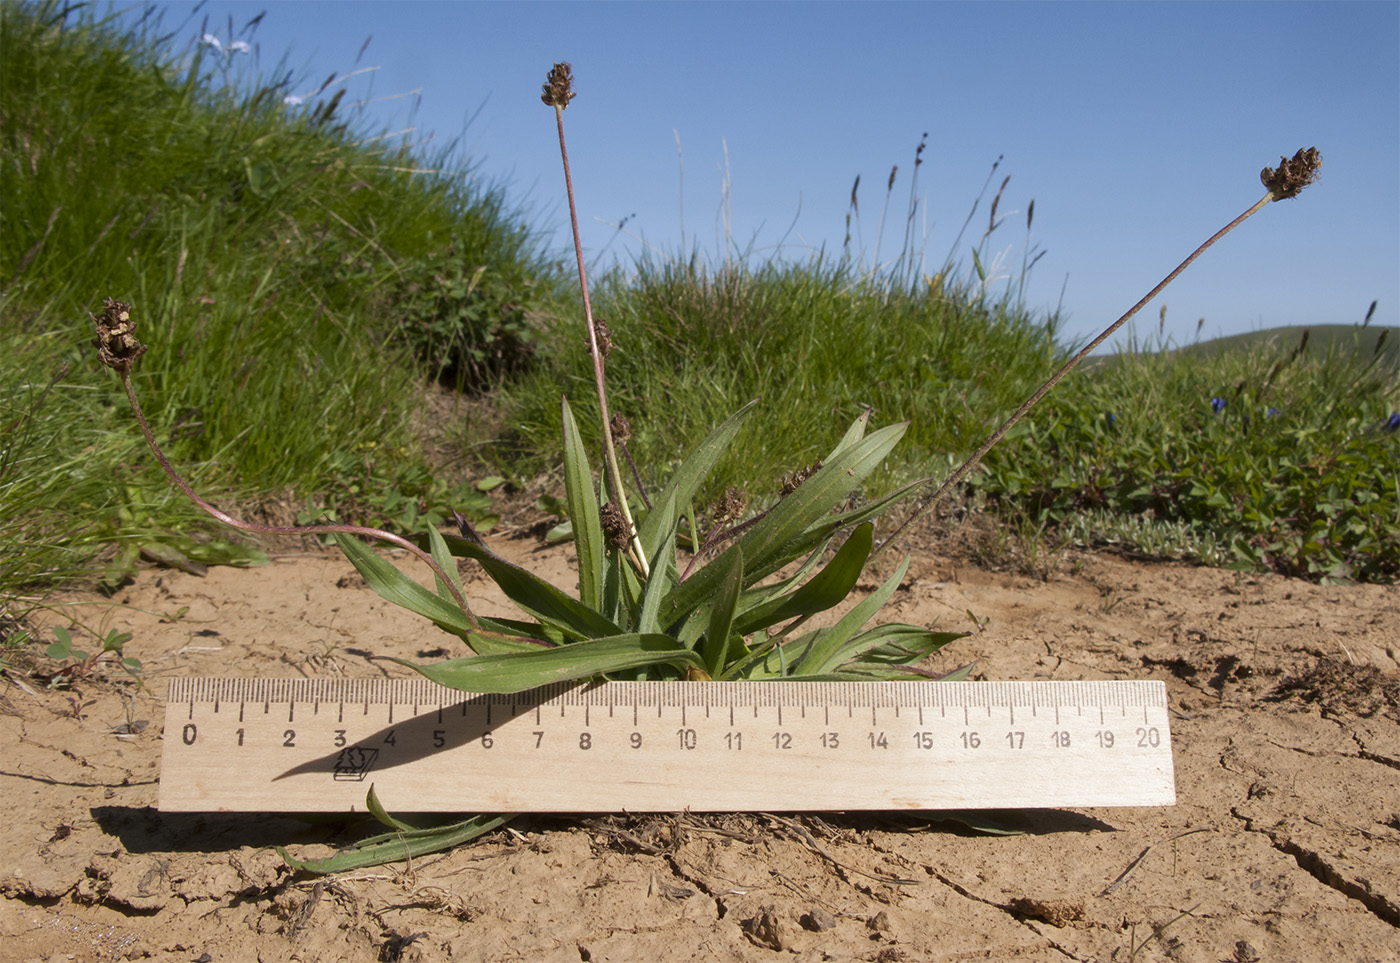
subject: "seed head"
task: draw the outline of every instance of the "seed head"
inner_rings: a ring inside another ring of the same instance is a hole
[[[542,89],[541,99],[546,105],[564,109],[576,95],[572,90],[572,78],[571,65],[565,61],[554,64]]]
[[[608,358],[615,346],[609,326],[601,319],[594,317],[593,322],[593,329],[599,352],[603,358]],[[585,337],[585,346],[589,343]]]
[[[611,431],[615,440],[620,444],[625,445],[631,438],[630,422],[623,414],[614,414],[610,422]]]
[[[1303,189],[1317,180],[1322,161],[1320,152],[1314,147],[1297,151],[1291,159],[1282,156],[1278,169],[1267,167],[1261,171],[1261,181],[1273,196],[1274,201],[1296,197]]]
[[[147,347],[139,342],[134,335],[135,325],[130,316],[130,305],[108,297],[103,303],[103,312],[98,315],[89,314],[96,326],[97,339],[93,343],[99,350],[102,362],[107,366],[120,372],[129,372],[138,358],[147,351]]]
[[[811,476],[823,467],[822,461],[818,460],[812,464],[799,469],[795,472],[784,476],[780,483],[780,497],[785,497],[795,491]]]
[[[609,502],[600,508],[600,522],[608,545],[617,550],[623,551],[632,537],[632,529],[626,518],[616,504]]]
[[[727,486],[723,495],[713,508],[712,515],[712,524],[721,525],[736,522],[741,518],[747,506],[747,495],[739,489],[733,486]]]

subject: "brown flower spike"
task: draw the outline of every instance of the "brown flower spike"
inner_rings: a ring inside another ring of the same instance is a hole
[[[610,422],[613,436],[618,443],[625,445],[631,438],[630,422],[624,415],[618,414],[614,414]]]
[[[593,329],[598,349],[602,356],[606,358],[610,355],[615,345],[610,329],[606,322],[596,316],[593,320]],[[585,337],[585,346],[589,343]]]
[[[713,524],[719,525],[736,522],[741,518],[747,506],[747,497],[744,492],[734,486],[727,486],[723,495],[713,510]]]
[[[600,512],[601,525],[608,545],[618,551],[625,551],[634,533],[633,529],[628,520],[619,509],[616,504],[610,502],[602,506]]]
[[[570,64],[566,62],[560,62],[554,64],[542,89],[541,99],[544,104],[562,109],[567,108],[570,102],[576,95],[572,90],[572,69]]]
[[[96,326],[97,338],[93,343],[99,350],[102,363],[119,372],[129,372],[138,358],[147,351],[147,347],[139,342],[134,336],[135,324],[130,317],[130,305],[108,297],[103,303],[103,312],[98,315],[89,314]]]
[[[1291,159],[1282,157],[1278,169],[1267,167],[1263,169],[1260,176],[1263,184],[1269,191],[1275,201],[1296,197],[1303,189],[1317,180],[1322,161],[1319,151],[1314,147],[1297,151]]]
[[[786,497],[794,492],[810,477],[823,467],[821,459],[792,473],[784,475],[780,482],[780,497]]]

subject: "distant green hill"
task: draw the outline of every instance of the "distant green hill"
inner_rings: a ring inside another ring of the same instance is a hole
[[[1226,353],[1266,351],[1281,354],[1290,354],[1301,346],[1309,358],[1324,359],[1329,352],[1335,352],[1338,360],[1358,358],[1367,362],[1379,349],[1385,367],[1400,368],[1400,328],[1394,327],[1335,324],[1285,326],[1223,337],[1188,345],[1144,352],[1151,354],[1163,353],[1210,358]],[[1086,368],[1113,362],[1122,353],[1113,353],[1086,359]]]

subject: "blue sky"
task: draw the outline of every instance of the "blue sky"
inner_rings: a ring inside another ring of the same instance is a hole
[[[901,248],[916,146],[928,134],[918,181],[918,239],[929,274],[941,265],[998,156],[1002,165],[956,253],[962,264],[987,223],[991,193],[1010,174],[998,214],[1010,214],[983,251],[1018,273],[1027,244],[1044,251],[1025,294],[1031,308],[1047,312],[1063,300],[1066,334],[1086,338],[1122,313],[1202,240],[1263,195],[1258,170],[1303,147],[1317,146],[1324,156],[1323,180],[1294,200],[1271,204],[1189,269],[1166,293],[1168,336],[1190,342],[1203,316],[1205,337],[1284,325],[1359,322],[1373,298],[1380,301],[1372,324],[1400,325],[1400,4],[1392,2],[1033,3],[707,3],[222,2],[158,4],[180,43],[195,41],[204,23],[226,43],[259,11],[268,11],[253,37],[264,70],[285,59],[306,94],[331,73],[379,67],[346,83],[356,99],[415,93],[369,105],[364,121],[375,130],[413,125],[440,146],[459,138],[484,175],[501,181],[560,253],[569,241],[553,113],[539,102],[539,87],[556,59],[572,62],[579,96],[564,117],[588,258],[631,257],[645,245],[669,258],[697,246],[710,259],[724,256],[723,200],[728,179],[729,234],[737,248],[797,257],[822,247],[840,253],[853,180],[860,175],[858,244],[871,262],[891,165],[899,168],[879,252],[885,261]],[[1159,303],[1145,311],[1138,331],[1155,334]],[[1033,198],[1036,212],[1028,240],[1024,213]]]

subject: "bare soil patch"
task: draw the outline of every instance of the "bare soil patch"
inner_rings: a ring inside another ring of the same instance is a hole
[[[938,814],[524,817],[456,852],[331,878],[293,873],[270,847],[318,856],[367,833],[368,826],[239,815],[163,815],[155,810],[166,680],[183,675],[370,677],[399,670],[367,656],[426,657],[454,641],[375,596],[338,554],[294,554],[255,570],[212,569],[206,577],[150,570],[115,598],[70,596],[85,622],[134,633],[127,652],[143,660],[149,692],[124,684],[120,672],[81,677],[67,693],[12,675],[0,689],[0,787],[11,829],[0,838],[0,960],[325,961],[953,960],[1100,961],[1392,961],[1400,957],[1400,590],[1375,586],[1318,586],[1294,580],[1090,555],[1044,581],[981,570],[933,554],[916,558],[890,617],[974,632],[936,657],[948,669],[976,659],[978,679],[1164,679],[1171,697],[1179,804],[1170,808],[1000,813],[1018,835],[979,836]],[[509,539],[494,546],[567,587],[572,582],[567,551]],[[486,580],[469,582],[471,602],[487,614],[509,610]]]

